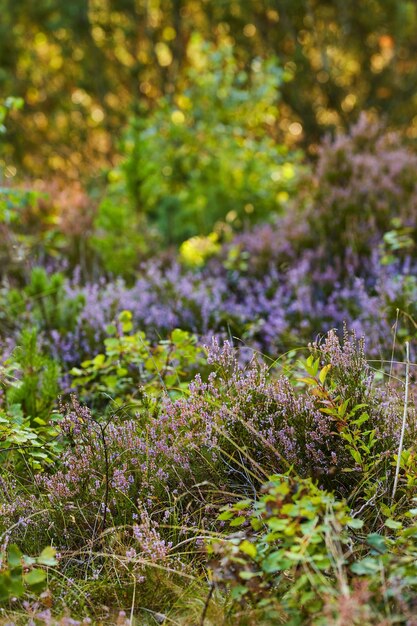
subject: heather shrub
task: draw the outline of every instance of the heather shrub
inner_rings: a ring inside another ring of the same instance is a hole
[[[327,258],[342,257],[352,251],[357,255],[369,255],[382,241],[385,233],[392,231],[392,220],[399,220],[404,227],[412,229],[409,233],[415,238],[416,228],[415,222],[417,194],[415,175],[417,156],[406,146],[400,134],[387,131],[381,123],[363,113],[348,134],[340,134],[334,139],[327,139],[321,147],[314,182],[316,189],[308,215],[308,219],[313,237],[326,247]]]
[[[76,275],[65,284],[65,300],[69,303],[83,299],[84,305],[79,308],[76,325],[55,333],[51,351],[71,367],[87,359],[97,351],[96,344],[106,339],[106,329],[123,309],[131,311],[134,329],[143,331],[153,341],[179,327],[203,337],[213,334],[235,337],[271,356],[291,347],[305,345],[319,332],[325,333],[331,328],[342,329],[344,321],[360,335],[366,335],[369,355],[380,357],[386,349],[387,337],[391,337],[397,307],[401,312],[401,326],[410,332],[412,325],[407,316],[416,317],[415,306],[414,261],[406,258],[383,266],[377,253],[362,261],[359,272],[355,258],[351,259],[351,271],[345,273],[340,262],[324,267],[322,250],[306,250],[301,253],[288,241],[282,223],[256,229],[251,234],[241,235],[204,266],[191,271],[173,260],[168,265],[164,259],[143,263],[137,281],[129,286],[122,280],[108,282],[103,280],[82,285]],[[28,301],[29,313],[34,304]],[[282,236],[287,243],[281,246]]]
[[[85,379],[79,374],[77,381],[79,387],[84,382],[87,395],[91,400],[95,393],[113,391],[114,376],[108,369],[123,369],[126,363],[144,364],[143,397],[136,399],[134,393],[135,381],[126,377],[118,405],[110,404],[106,419],[97,412],[97,417],[73,399],[59,427],[67,444],[55,473],[41,480],[51,500],[59,507],[76,496],[79,508],[88,507],[83,516],[93,519],[99,517],[105,493],[114,523],[129,515],[128,500],[134,508],[142,497],[154,495],[165,498],[169,488],[188,489],[201,475],[221,489],[226,485],[244,493],[259,484],[271,471],[283,471],[292,466],[297,473],[318,476],[321,482],[343,493],[355,481],[362,482],[368,469],[351,451],[362,444],[362,431],[357,431],[354,443],[348,441],[348,432],[356,426],[354,418],[360,419],[359,427],[366,422],[368,442],[374,456],[383,451],[388,455],[395,436],[384,425],[384,416],[370,387],[370,375],[361,349],[350,337],[341,345],[334,334],[330,334],[322,349],[329,362],[323,367],[327,372],[320,397],[316,389],[297,389],[295,380],[271,372],[256,357],[242,366],[237,359],[237,354],[227,341],[221,349],[216,340],[209,348],[207,361],[211,371],[205,382],[200,374],[178,397],[167,395],[170,377],[169,354],[179,365],[179,371],[173,375],[181,378],[181,360],[191,359],[192,368],[201,357],[186,334],[173,333],[171,344],[161,345],[162,353],[153,351],[149,357],[146,345],[137,344],[138,335],[123,335],[111,339],[118,344],[113,362],[110,345],[107,355],[85,364]],[[344,406],[345,413],[334,416],[328,408]],[[124,345],[122,358],[126,359],[117,365],[119,342]],[[129,315],[120,320],[126,331],[130,329]],[[160,371],[156,361],[160,356],[167,371]],[[369,431],[377,441],[369,444]],[[310,360],[313,368],[318,368],[318,362]],[[316,383],[315,372],[310,372],[311,379]],[[320,373],[317,382],[324,378]]]
[[[272,472],[286,471],[291,467],[301,475],[317,477],[321,484],[345,496],[357,483],[357,501],[373,496],[375,486],[368,481],[375,467],[382,481],[377,488],[382,499],[386,500],[391,470],[390,462],[396,449],[399,430],[399,400],[393,391],[383,399],[366,361],[361,343],[346,335],[342,343],[332,331],[323,343],[312,345],[312,355],[298,367],[299,374],[294,378],[269,369],[257,357],[240,364],[235,351],[227,341],[222,348],[215,340],[208,352],[209,376],[197,375],[187,390],[186,383],[197,364],[203,373],[200,351],[188,334],[176,331],[169,342],[150,347],[143,335],[128,334],[131,328],[130,316],[125,315],[119,320],[125,331],[107,341],[105,355],[99,355],[74,372],[81,396],[90,401],[95,410],[94,417],[87,408],[86,418],[79,415],[81,408],[69,411],[76,426],[65,431],[66,420],[60,425],[65,441],[70,435],[74,443],[61,456],[61,468],[47,481],[52,499],[71,499],[76,492],[80,507],[84,499],[91,515],[98,516],[105,487],[111,485],[134,502],[144,493],[163,492],[169,484],[185,490],[200,476],[211,479],[220,489],[228,484],[239,491],[250,490]],[[407,447],[412,443],[413,426],[410,421]],[[121,484],[111,483],[114,472]],[[107,404],[106,419],[101,413]],[[97,506],[91,506],[94,493]]]
[[[51,516],[54,521],[49,536],[55,541],[64,541],[66,546],[81,546],[87,536],[94,541],[110,526],[132,524],[137,514],[138,500],[140,496],[152,498],[152,481],[147,463],[147,441],[140,436],[141,425],[140,421],[130,419],[122,414],[115,414],[105,420],[96,419],[87,407],[81,406],[73,396],[70,403],[62,408],[63,419],[59,424],[59,430],[66,443],[58,465],[52,475],[45,474],[39,477],[39,484],[47,494]],[[162,478],[163,472],[162,466],[159,470]]]
[[[410,524],[410,501],[415,495],[414,414],[409,413],[396,500],[391,499],[401,411],[401,387],[384,386],[366,363],[363,342],[346,332],[340,339],[333,330],[321,341],[311,345],[308,358],[296,361],[296,353],[269,368],[259,357],[249,358],[226,342],[213,341],[207,349],[207,369],[198,361],[201,373],[179,393],[168,395],[145,366],[142,375],[148,401],[134,402],[135,380],[121,374],[120,405],[112,411],[91,410],[73,397],[61,407],[56,436],[60,449],[53,465],[37,468],[36,496],[26,497],[23,482],[13,484],[16,502],[2,503],[4,529],[10,528],[10,540],[30,546],[53,544],[62,555],[60,561],[66,572],[81,570],[98,599],[100,592],[93,583],[96,572],[116,573],[130,603],[136,579],[142,602],[155,582],[152,567],[204,573],[205,556],[194,549],[183,552],[176,546],[193,545],[197,538],[215,536],[213,561],[218,589],[231,588],[231,604],[241,601],[262,620],[284,619],[299,623],[313,615],[326,616],[347,610],[339,598],[341,589],[349,598],[362,588],[364,598],[372,598],[370,615],[383,615],[386,597],[394,593],[396,576],[403,576],[406,610],[411,612],[412,569],[407,569],[406,554],[414,549],[406,529]],[[147,339],[133,332],[131,315],[123,313],[113,329],[105,356],[85,366],[85,396],[92,400],[106,384],[107,369],[146,362],[140,347]],[[187,379],[200,354],[193,340],[184,332],[172,336],[172,343],[156,345],[155,359],[178,355],[175,360]],[[382,565],[390,573],[386,596],[380,588]],[[354,615],[365,616],[366,602],[362,601]],[[69,594],[75,608],[85,601]],[[227,521],[239,535],[229,536]],[[272,484],[261,488],[272,473]],[[393,535],[403,527],[402,539]],[[219,520],[219,507],[227,506]],[[81,374],[78,389],[83,393]],[[397,611],[395,598],[389,601]]]
[[[344,321],[360,335],[366,335],[369,355],[378,356],[383,354],[399,309],[400,313],[399,340],[411,335],[415,317],[415,262],[406,249],[375,252],[368,258],[363,257],[359,265],[356,255],[345,256],[347,273],[340,259],[330,265],[323,265],[323,249],[298,249],[301,225],[293,228],[287,219],[238,236],[203,266],[192,270],[177,263],[173,257],[162,258],[142,263],[138,277],[133,284],[126,284],[123,280],[109,281],[103,278],[85,284],[77,271],[66,281],[61,273],[48,274],[36,267],[24,290],[3,290],[1,312],[4,329],[10,329],[11,341],[22,323],[38,326],[43,332],[44,342],[53,357],[59,359],[67,370],[97,353],[97,345],[106,339],[106,329],[123,310],[131,310],[134,330],[141,330],[154,342],[160,337],[165,338],[177,327],[202,337],[216,334],[235,337],[271,356],[286,348],[306,344],[318,332],[325,332],[332,328],[341,329]],[[381,263],[388,254],[396,259]]]
[[[382,404],[380,392],[374,388],[373,375],[366,363],[361,343],[346,335],[342,343],[332,331],[322,346],[312,346],[313,354],[306,363],[308,377],[294,379],[268,371],[267,367],[255,358],[245,365],[239,364],[236,353],[227,341],[222,349],[215,341],[208,351],[208,362],[213,369],[205,381],[198,375],[190,385],[189,394],[172,401],[164,400],[158,415],[151,418],[147,437],[151,448],[171,461],[188,474],[203,463],[207,463],[206,475],[219,485],[230,484],[237,491],[249,491],[269,473],[288,470],[291,466],[298,474],[317,477],[321,484],[343,495],[349,493],[354,485],[358,485],[357,500],[366,499],[373,488],[369,481],[375,465],[384,485],[379,487],[387,501],[390,461],[396,449],[399,427],[396,400]],[[408,441],[412,441],[412,427]]]

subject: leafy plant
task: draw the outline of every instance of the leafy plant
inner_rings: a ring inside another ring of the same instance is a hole
[[[262,602],[264,608],[269,602],[271,610],[279,610],[287,616],[302,618],[319,612],[323,605],[322,595],[329,592],[329,575],[346,562],[343,552],[347,550],[349,544],[348,525],[359,526],[358,520],[351,520],[346,503],[336,500],[333,495],[320,489],[309,480],[277,475],[271,477],[269,482],[264,485],[259,501],[244,500],[224,509],[218,519],[228,522],[231,532],[241,529],[235,537],[210,543],[208,551],[214,556],[212,563],[216,580],[232,587],[233,598],[239,601],[246,597],[249,601]],[[299,623],[291,620],[286,623]]]
[[[391,518],[386,519],[384,529],[364,535],[360,533],[364,524],[362,520],[351,516],[347,504],[307,480],[289,476],[275,475],[264,485],[257,500],[246,499],[224,508],[218,519],[227,523],[231,534],[210,541],[207,547],[216,584],[228,587],[234,600],[250,606],[255,604],[266,620],[277,618],[295,626],[306,623],[327,624],[326,620],[349,619],[349,624],[358,624],[365,618],[371,625],[388,616],[395,623],[412,615],[417,581],[414,555],[417,545],[416,509],[409,511],[406,518],[412,523],[404,524]],[[359,594],[360,586],[368,592]]]
[[[355,404],[349,396],[345,399],[337,394],[337,383],[333,380],[326,387],[326,380],[331,379],[332,364],[328,363],[320,369],[320,359],[310,355],[303,364],[309,376],[300,378],[300,382],[306,383],[321,405],[320,410],[323,414],[330,416],[334,425],[334,434],[339,436],[345,444],[347,450],[355,462],[355,468],[344,467],[343,471],[347,472],[357,470],[365,473],[370,471],[378,461],[379,455],[372,450],[378,443],[375,427],[367,430],[368,423],[372,419],[366,409],[367,403]]]
[[[92,359],[84,361],[79,368],[72,368],[73,385],[80,390],[82,397],[100,403],[104,398],[107,403],[109,396],[115,402],[113,409],[119,405],[129,403],[140,406],[156,400],[161,394],[166,393],[173,397],[186,390],[193,374],[203,363],[203,351],[197,344],[197,338],[188,332],[177,329],[172,332],[167,340],[161,340],[153,346],[143,331],[133,332],[132,315],[130,311],[124,311],[119,314],[117,323],[107,327],[108,336],[104,341],[105,353],[98,354]]]
[[[45,425],[49,419],[59,391],[58,379],[59,375],[59,368],[56,362],[42,354],[39,348],[37,329],[26,329],[21,333],[20,344],[14,350],[11,357],[6,361],[7,377],[3,383],[6,393],[7,406],[19,405],[24,415],[29,418],[32,426]]]
[[[22,289],[8,289],[5,306],[5,315],[9,325],[16,325],[16,318],[20,321],[26,319],[31,324],[36,324],[37,328],[49,333],[53,330],[58,333],[72,331],[77,321],[77,316],[85,301],[81,293],[72,298],[67,296],[65,292],[65,276],[59,272],[48,274],[42,266],[32,268],[27,284]]]
[[[195,235],[208,235],[219,221],[238,227],[264,219],[281,210],[294,190],[297,177],[297,155],[275,141],[273,130],[277,115],[281,84],[290,77],[272,58],[267,61],[255,59],[250,67],[241,66],[230,44],[223,43],[216,50],[196,36],[191,40],[188,51],[190,66],[183,80],[178,81],[176,92],[171,96],[163,97],[146,120],[133,119],[125,141],[126,158],[123,166],[127,186],[137,209],[146,215],[151,224],[157,225],[166,242],[180,242]]]
[[[109,185],[106,195],[99,205],[94,222],[94,232],[91,238],[91,245],[97,254],[104,269],[114,275],[119,275],[131,278],[138,260],[146,253],[151,242],[150,232],[145,239],[143,221],[126,199],[124,190],[120,190],[120,182],[113,179],[118,176],[115,174]]]
[[[0,407],[0,448],[1,460],[4,464],[6,459],[17,458],[29,464],[36,470],[41,470],[44,464],[51,463],[58,450],[57,433],[55,422],[58,416],[52,414],[56,403],[59,390],[58,380],[60,371],[56,362],[42,354],[39,349],[36,330],[25,329],[21,335],[20,344],[0,369],[1,377],[0,384],[4,394],[4,401]]]
[[[415,246],[415,243],[413,237],[413,228],[409,226],[405,228],[400,218],[394,218],[391,223],[392,229],[386,232],[383,237],[383,241],[381,245],[381,264],[388,265],[397,261],[399,256],[406,254],[413,254]]]
[[[10,544],[7,548],[0,553],[0,603],[3,604],[11,600],[23,597],[27,592],[39,594],[44,589],[47,583],[48,567],[57,565],[55,556],[57,551],[52,547],[47,547],[36,557],[30,557],[22,553],[16,544]]]

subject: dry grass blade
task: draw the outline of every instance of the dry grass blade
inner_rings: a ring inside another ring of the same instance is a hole
[[[410,365],[409,346],[409,342],[405,342],[406,352],[406,368],[405,391],[404,409],[403,416],[402,425],[399,445],[397,457],[397,462],[394,483],[392,497],[392,502],[394,502],[396,492],[397,488],[400,468],[402,451],[406,425],[407,419],[408,406],[409,384],[409,373]]]

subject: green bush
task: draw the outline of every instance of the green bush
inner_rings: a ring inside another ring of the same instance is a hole
[[[127,185],[135,204],[158,227],[167,242],[180,242],[192,236],[211,233],[217,222],[225,221],[237,227],[269,217],[271,213],[279,212],[295,187],[298,157],[278,143],[274,135],[279,114],[278,103],[280,96],[279,89],[287,77],[274,58],[265,61],[257,59],[245,70],[235,56],[232,45],[224,44],[216,50],[194,37],[188,49],[190,65],[184,76],[178,80],[176,92],[171,96],[163,98],[146,120],[133,119],[125,141],[127,157],[123,166]]]
[[[108,337],[104,341],[106,354],[100,353],[81,363],[81,368],[72,368],[73,383],[83,401],[88,401],[96,408],[107,404],[110,397],[114,403],[111,408],[128,405],[136,409],[143,406],[157,408],[158,402],[163,394],[168,394],[173,398],[187,391],[189,382],[198,369],[204,367],[203,349],[197,345],[197,338],[188,332],[176,328],[166,340],[161,340],[153,346],[143,331],[131,332],[133,327],[131,311],[123,311],[118,315],[117,325],[108,325],[107,330]]]
[[[84,298],[81,293],[72,298],[66,295],[64,285],[64,275],[58,271],[49,275],[43,267],[38,266],[32,269],[27,283],[23,289],[9,289],[5,292],[4,305],[4,319],[11,326],[25,322],[29,324],[35,324],[38,329],[50,333],[53,329],[62,332],[73,330],[76,324],[78,314],[84,303]]]
[[[143,219],[138,216],[134,209],[126,200],[124,191],[120,191],[118,182],[112,181],[109,186],[107,194],[100,204],[94,222],[94,233],[91,239],[91,246],[99,257],[102,267],[112,274],[130,277],[134,274],[138,260],[148,248],[149,242],[145,240]]]
[[[224,509],[220,516],[221,521],[228,523],[230,534],[210,542],[208,546],[215,583],[230,590],[232,599],[250,606],[257,606],[263,619],[260,623],[283,623],[294,626],[305,624],[325,625],[330,624],[411,624],[409,620],[415,610],[417,530],[415,518],[417,509],[408,510],[403,522],[390,518],[379,521],[378,532],[363,533],[363,520],[352,516],[346,503],[316,486],[311,480],[275,474],[262,488],[259,499],[246,499]]]
[[[27,463],[35,470],[41,470],[44,463],[50,463],[58,448],[57,433],[52,415],[59,391],[58,381],[60,373],[58,364],[43,354],[40,349],[36,329],[26,329],[22,332],[18,346],[0,368],[0,391],[4,398],[0,404],[0,462],[5,463],[11,459],[25,460],[23,465],[27,470]]]

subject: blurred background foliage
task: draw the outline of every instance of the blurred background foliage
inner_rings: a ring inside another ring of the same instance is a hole
[[[223,43],[215,48],[205,43],[200,37],[193,36],[188,48],[194,63],[186,70],[183,82],[176,85],[173,93],[162,98],[145,119],[140,118],[131,124],[126,135],[125,150],[127,157],[123,167],[129,191],[135,205],[142,207],[150,222],[156,224],[166,242],[178,242],[197,234],[209,234],[217,222],[223,221],[239,228],[269,217],[272,212],[280,210],[295,189],[297,154],[278,141],[272,129],[279,115],[280,87],[289,77],[274,57],[264,61],[256,58],[246,71],[241,69],[229,43]]]
[[[45,176],[46,171],[73,178],[99,172],[101,167],[115,165],[120,132],[132,114],[142,119],[145,113],[161,106],[161,98],[171,97],[192,75],[190,67],[198,68],[198,50],[190,43],[195,33],[214,46],[233,45],[235,63],[241,72],[250,71],[256,58],[278,58],[281,69],[289,79],[282,83],[279,115],[267,113],[264,120],[271,135],[279,135],[287,145],[300,145],[313,154],[322,135],[330,129],[348,125],[362,109],[372,109],[386,115],[392,124],[406,126],[410,138],[417,135],[417,41],[415,37],[417,6],[412,0],[243,0],[56,0],[0,0],[0,93],[23,98],[26,106],[12,114],[1,148],[1,160],[8,165],[8,176],[13,175],[16,167],[31,176]]]
[[[339,177],[305,176],[312,162],[319,162],[324,139],[353,127],[361,118],[365,140],[369,120],[382,120],[384,128],[401,130],[401,140],[411,145],[417,136],[417,106],[416,3],[408,0],[290,0],[41,0],[37,2],[0,0],[0,229],[2,236],[0,255],[16,274],[30,275],[32,260],[65,259],[69,267],[81,266],[85,276],[101,268],[114,275],[133,276],[139,260],[161,248],[192,240],[182,251],[190,265],[201,264],[201,250],[214,250],[235,232],[280,215],[296,195],[298,205],[315,194],[319,184],[323,197],[317,199],[324,215],[327,204],[333,224],[332,190]],[[413,181],[399,181],[393,171],[391,178],[403,186],[407,205],[404,226],[414,205]],[[398,159],[383,139],[377,148],[385,153],[388,171]],[[360,159],[351,177],[349,161],[342,176],[357,179],[363,167]],[[364,191],[359,184],[354,201],[361,216]],[[327,241],[329,233],[315,223],[312,228]],[[375,180],[383,172],[375,162]],[[391,213],[384,204],[388,226]],[[344,229],[343,211],[338,222]],[[371,162],[374,141],[368,155]]]

